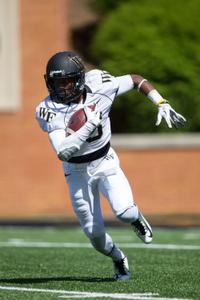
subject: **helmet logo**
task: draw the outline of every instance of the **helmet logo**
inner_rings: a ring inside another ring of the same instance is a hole
[[[52,77],[54,77],[54,75],[61,75],[61,76],[65,75],[65,70],[53,70],[52,72],[51,70],[49,76]]]
[[[83,68],[83,65],[80,58],[77,56],[72,57],[70,58],[72,62],[74,62],[75,65],[80,68]]]

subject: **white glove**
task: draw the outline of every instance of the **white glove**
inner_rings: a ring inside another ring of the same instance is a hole
[[[157,117],[156,126],[160,125],[162,118],[164,118],[169,128],[172,128],[173,126],[176,128],[178,128],[180,126],[184,126],[186,120],[182,115],[178,113],[171,107],[169,103],[162,103],[158,105],[158,112]]]
[[[94,127],[95,128],[99,126],[101,122],[101,112],[98,111],[97,104],[94,109],[95,110],[91,110],[91,108],[87,106],[84,109],[87,119],[87,123],[89,123],[93,125]]]

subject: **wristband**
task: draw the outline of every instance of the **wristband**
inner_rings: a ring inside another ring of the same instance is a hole
[[[147,79],[145,79],[141,80],[141,81],[138,85],[138,91],[140,91],[140,89],[143,83],[147,81]]]
[[[162,99],[155,104],[158,106],[161,104],[168,103],[168,101],[164,99]]]
[[[155,105],[160,105],[158,104],[164,103],[167,101],[165,100],[164,100],[162,96],[157,92],[158,91],[154,89],[152,90],[147,94],[147,98],[151,100]]]

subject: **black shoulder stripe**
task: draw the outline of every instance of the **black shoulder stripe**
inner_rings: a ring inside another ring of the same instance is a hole
[[[111,82],[113,80],[109,79],[103,79],[102,77],[102,81],[103,83],[107,82]]]
[[[102,78],[111,78],[111,75],[102,75]]]

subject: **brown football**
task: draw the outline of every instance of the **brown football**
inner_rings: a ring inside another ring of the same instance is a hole
[[[82,108],[78,110],[70,117],[67,127],[66,132],[66,136],[67,136],[75,132],[81,128],[86,122],[87,121],[87,117],[85,113],[84,108]],[[93,111],[95,107],[95,104],[87,106]]]

